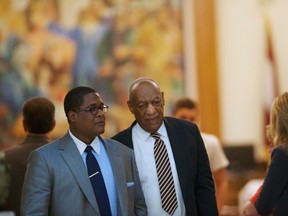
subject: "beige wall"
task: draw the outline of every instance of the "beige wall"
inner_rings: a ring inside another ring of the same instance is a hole
[[[215,102],[206,99],[204,105],[210,116],[213,114],[219,116],[219,122],[214,122],[214,126],[218,126],[222,143],[226,145],[251,144],[255,145],[255,153],[256,159],[260,161],[264,159],[264,134],[263,105],[268,97],[265,90],[266,82],[265,71],[267,70],[266,45],[267,30],[265,20],[266,17],[271,24],[272,40],[278,75],[279,92],[288,91],[288,63],[287,59],[288,51],[288,0],[222,0],[214,1],[215,21],[211,22],[211,16],[201,16],[201,13],[207,13],[211,8],[210,1],[205,1],[207,5],[199,0],[194,0],[190,3],[184,0],[185,10],[191,12],[196,10],[197,17],[192,17],[190,26],[195,30],[186,31],[186,36],[193,40],[186,49],[192,48],[186,52],[190,61],[187,73],[187,82],[186,94],[196,99],[201,100],[200,95],[207,94],[210,80],[205,84],[205,77],[199,83],[199,76],[203,77],[201,69],[198,64],[204,64],[208,56],[198,54],[201,47],[197,38],[198,33],[197,25],[205,25],[212,28],[215,27],[215,38],[216,42],[215,46],[216,54],[213,58],[216,62],[215,67],[212,72],[212,76],[217,75],[218,94],[219,112],[215,111],[213,105]],[[213,40],[214,39],[202,32],[206,38]],[[207,119],[202,124],[210,124]],[[202,42],[206,41],[202,37]],[[190,33],[195,36],[189,36]]]
[[[244,143],[251,143],[255,145],[255,153],[256,159],[261,160],[263,157],[263,131],[263,104],[266,96],[264,89],[264,76],[266,57],[265,52],[267,31],[264,21],[266,15],[271,22],[272,41],[279,77],[279,81],[280,92],[288,91],[288,61],[286,60],[288,52],[288,1],[284,0],[263,1],[253,0],[218,0],[216,9],[217,13],[218,37],[218,45],[220,92],[222,136],[223,142],[231,144]]]

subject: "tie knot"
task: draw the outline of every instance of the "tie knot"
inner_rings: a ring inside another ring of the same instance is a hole
[[[91,153],[93,148],[89,145],[88,144],[85,150],[85,152],[90,153]]]
[[[156,132],[157,133],[151,133],[150,135],[157,140],[158,139],[160,139],[160,134]]]

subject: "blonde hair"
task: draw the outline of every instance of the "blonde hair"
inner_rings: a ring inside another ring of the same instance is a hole
[[[274,145],[275,146],[283,145],[282,146],[286,153],[288,153],[288,92],[285,92],[274,99],[271,109],[270,118],[270,123],[268,133],[268,139],[270,138]]]

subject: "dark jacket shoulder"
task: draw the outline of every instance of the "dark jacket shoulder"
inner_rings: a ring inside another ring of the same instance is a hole
[[[198,131],[199,131],[196,125],[195,124],[185,120],[171,117],[165,117],[164,119],[164,123],[166,127],[168,134],[174,133],[187,134],[192,134]],[[116,140],[121,143],[128,147],[133,149],[132,133],[132,129],[137,123],[135,120],[131,125],[131,126],[121,131],[112,137],[110,138]]]

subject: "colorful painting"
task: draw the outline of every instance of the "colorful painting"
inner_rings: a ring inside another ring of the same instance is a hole
[[[126,105],[128,87],[131,81],[141,76],[151,77],[159,83],[164,92],[167,108],[172,100],[184,94],[183,78],[184,79],[183,45],[181,0],[88,0],[84,1],[68,0],[1,0],[0,5],[0,144],[9,144],[23,136],[21,113],[22,104],[28,98],[34,96],[44,96],[49,98],[56,104],[56,128],[53,133],[55,138],[65,133],[68,127],[63,108],[63,99],[70,88],[77,86],[89,86],[99,91],[103,101],[110,107],[107,116],[106,135],[110,136],[131,124],[133,118]]]

